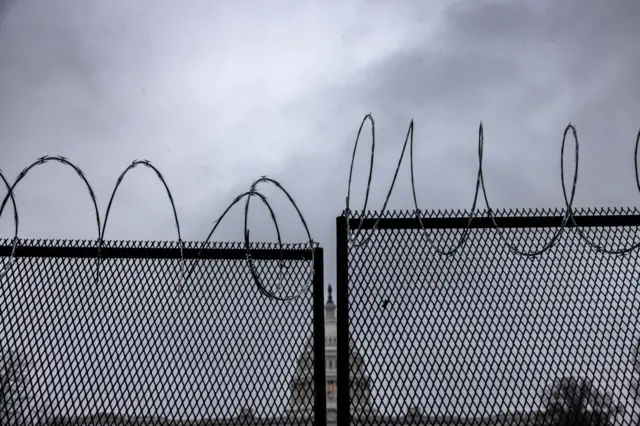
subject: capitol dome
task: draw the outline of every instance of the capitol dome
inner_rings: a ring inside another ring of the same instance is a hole
[[[327,420],[331,422],[336,420],[337,402],[336,398],[337,394],[337,367],[336,363],[337,347],[337,335],[336,306],[332,297],[332,288],[329,284],[327,301],[325,305],[325,350],[327,409]],[[312,338],[310,337],[303,351],[298,357],[296,368],[291,384],[291,398],[289,404],[289,410],[299,416],[312,416],[311,409],[314,405],[313,394],[314,377],[313,372],[313,361],[314,355]],[[351,415],[368,415],[373,413],[373,408],[370,389],[370,380],[367,374],[364,361],[354,341],[350,340],[349,344],[350,350],[350,357],[349,362],[350,368]]]

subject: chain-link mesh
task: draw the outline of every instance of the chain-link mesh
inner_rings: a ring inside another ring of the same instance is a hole
[[[338,389],[339,411],[348,410],[352,424],[489,424],[519,425],[606,424],[639,425],[640,397],[636,393],[640,361],[637,357],[640,266],[637,249],[625,255],[604,254],[591,248],[573,227],[566,228],[553,246],[538,256],[524,256],[510,252],[504,240],[521,250],[534,251],[544,246],[558,229],[563,211],[523,211],[497,213],[501,231],[494,229],[485,213],[472,223],[466,242],[451,256],[437,255],[411,212],[385,214],[377,229],[371,229],[378,215],[372,213],[352,215],[350,237],[371,239],[361,247],[349,246],[337,263],[348,262],[345,281],[337,284],[347,286],[348,311],[341,311],[338,299],[338,353],[348,350],[349,396],[342,400]],[[591,226],[579,228],[585,237],[611,251],[640,241],[638,211],[595,211],[574,211],[579,225],[591,216]],[[436,212],[423,222],[433,242],[442,249],[450,249],[463,237],[468,220],[465,212]],[[345,323],[343,315],[348,317],[348,334],[339,328]],[[337,246],[347,246],[346,230]],[[355,231],[363,218],[368,218],[360,232]]]
[[[314,297],[311,291],[292,301],[282,302],[263,296],[253,283],[242,244],[208,244],[209,258],[184,261],[192,272],[182,288],[178,243],[106,242],[97,279],[97,244],[92,241],[21,241],[17,254],[0,286],[1,426],[40,424],[73,425],[180,424],[314,424]],[[283,289],[298,287],[309,282],[310,266],[308,245],[289,244],[285,248],[288,254]],[[279,261],[259,259],[265,256],[277,259],[281,252],[276,244],[262,244],[251,247],[257,270],[265,283],[278,281]],[[200,243],[186,244],[186,254],[198,252]],[[4,241],[3,254],[9,255],[12,241]]]

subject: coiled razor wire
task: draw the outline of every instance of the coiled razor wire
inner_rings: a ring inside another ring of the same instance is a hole
[[[158,169],[147,160],[134,160],[120,175],[117,180],[112,193],[107,207],[101,232],[98,240],[99,246],[99,253],[102,248],[107,222],[114,198],[118,189],[127,173],[140,165],[144,166],[152,170],[163,185],[167,194],[173,213],[175,226],[177,231],[180,254],[180,263],[181,267],[180,276],[180,290],[184,287],[185,274],[184,273],[184,262],[185,262],[183,249],[184,245],[181,235],[180,225],[173,197],[164,177]],[[97,258],[101,259],[100,254]],[[96,273],[99,274],[99,268]]]
[[[246,197],[244,229],[244,241],[247,260],[252,278],[259,291],[266,297],[282,301],[292,300],[299,297],[313,286],[315,250],[315,244],[305,219],[294,200],[285,188],[276,180],[263,176],[252,183],[250,190],[241,194],[227,207],[219,218],[214,222],[214,226],[203,243],[196,259],[200,258],[204,249],[222,220],[235,204]],[[7,188],[7,193],[0,205],[0,218],[10,198],[14,212],[14,236],[11,254],[0,272],[0,279],[4,278],[13,262],[16,249],[19,243],[19,221],[17,205],[14,194],[16,187],[27,175],[34,168],[50,162],[56,162],[71,168],[82,180],[89,193],[94,209],[97,231],[96,282],[100,282],[100,273],[102,262],[102,251],[108,218],[117,192],[125,176],[132,170],[138,166],[143,166],[152,170],[163,185],[171,205],[178,238],[180,254],[180,283],[179,290],[183,289],[187,279],[193,270],[193,266],[187,274],[185,270],[184,243],[181,233],[180,224],[173,196],[167,183],[161,172],[147,160],[134,160],[119,176],[110,197],[104,217],[104,221],[101,221],[96,195],[84,173],[80,168],[63,156],[53,156],[45,155],[23,169],[11,186],[0,170],[0,177]],[[284,272],[287,268],[284,262],[283,249],[283,244],[275,213],[264,195],[257,190],[257,186],[262,182],[271,183],[281,190],[295,208],[309,240],[309,248],[311,252],[311,268],[308,282],[292,295],[284,297],[277,294],[282,288]],[[250,231],[248,226],[249,204],[252,196],[258,196],[268,208],[270,216],[274,224],[281,255],[278,263],[279,267],[278,281],[275,292],[268,289],[264,284],[258,273],[251,255]]]
[[[0,280],[3,279],[5,274],[8,270],[12,263],[18,241],[18,236],[19,220],[17,208],[14,196],[11,187],[5,177],[1,170],[0,173],[0,177],[5,185],[8,192],[7,196],[11,198],[14,214],[14,235],[12,245],[12,250],[9,259],[4,261],[2,271],[0,271]],[[0,209],[0,218],[4,207],[6,204],[7,199],[5,198]]]
[[[590,247],[600,253],[615,255],[622,255],[630,252],[640,247],[640,242],[636,242],[628,246],[615,250],[610,250],[592,241],[577,224],[573,212],[573,206],[578,179],[579,153],[579,142],[576,128],[573,124],[569,123],[564,131],[562,140],[560,158],[560,173],[562,189],[566,210],[560,225],[541,249],[530,251],[523,251],[511,243],[506,237],[503,230],[497,222],[489,201],[483,175],[483,159],[484,137],[483,122],[480,123],[478,135],[478,170],[476,180],[475,191],[470,214],[464,231],[453,248],[449,250],[444,250],[437,246],[424,226],[421,211],[418,205],[415,181],[413,148],[414,144],[414,120],[411,119],[394,175],[379,215],[371,229],[377,229],[393,192],[406,150],[409,144],[409,155],[412,193],[415,208],[414,212],[429,246],[437,253],[444,256],[454,255],[464,244],[467,240],[473,219],[477,211],[478,198],[481,191],[486,205],[488,215],[502,242],[506,245],[510,252],[524,256],[534,257],[540,255],[553,247],[564,232],[569,222],[573,225],[581,239]],[[357,248],[367,243],[370,239],[372,234],[358,240],[350,233],[350,201],[353,171],[358,144],[365,124],[369,121],[371,125],[371,147],[368,178],[363,209],[366,212],[370,191],[374,165],[375,143],[375,122],[372,114],[368,112],[363,119],[358,130],[354,146],[350,168],[346,200],[345,214],[347,221],[347,231],[350,245]],[[565,180],[564,160],[567,135],[571,132],[575,145],[574,155],[575,163],[571,191],[568,196]],[[634,153],[634,164],[637,189],[640,193],[640,177],[638,161],[638,154],[640,142],[640,129],[636,137]],[[361,231],[364,217],[361,217],[359,226],[355,231]]]
[[[66,158],[61,156],[49,156],[48,155],[39,158],[34,162],[22,170],[12,185],[8,186],[8,192],[0,206],[0,217],[1,217],[7,202],[11,198],[14,209],[14,240],[11,254],[8,260],[3,266],[3,270],[0,274],[0,279],[4,277],[9,268],[12,264],[16,248],[19,243],[19,222],[14,193],[16,187],[28,174],[32,170],[36,167],[51,162],[56,162],[72,168],[82,180],[89,192],[90,197],[92,201],[96,217],[98,236],[98,240],[100,240],[100,218],[99,211],[95,194],[83,171]]]
[[[214,225],[207,237],[202,243],[202,247],[196,258],[200,258],[204,248],[227,213],[238,203],[243,199],[246,199],[244,213],[244,236],[245,248],[247,252],[246,256],[252,277],[259,291],[266,296],[273,299],[281,301],[288,301],[299,297],[311,287],[313,283],[313,277],[315,270],[315,253],[314,246],[315,244],[305,219],[291,195],[277,180],[264,176],[251,183],[252,184],[249,190],[237,196],[214,223]],[[295,209],[307,235],[309,247],[311,254],[311,268],[308,283],[301,287],[300,291],[286,297],[280,296],[266,287],[260,278],[250,251],[250,230],[248,224],[249,209],[251,197],[256,196],[261,200],[268,210],[274,226],[281,255],[278,264],[279,268],[278,279],[276,290],[278,293],[282,288],[284,275],[283,271],[287,269],[284,263],[283,253],[282,249],[283,245],[280,230],[275,213],[267,199],[257,188],[260,183],[270,183],[277,187],[284,194]],[[188,278],[193,270],[193,267],[189,269]]]

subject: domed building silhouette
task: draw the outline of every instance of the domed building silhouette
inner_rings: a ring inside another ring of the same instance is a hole
[[[328,288],[328,298],[325,305],[325,357],[326,373],[327,417],[328,424],[335,424],[337,413],[337,328],[336,305],[333,301],[331,284]],[[289,412],[298,416],[313,415],[308,411],[314,406],[313,393],[314,380],[313,369],[313,343],[311,337],[298,358],[294,375],[291,384],[291,397],[289,403]],[[371,397],[370,380],[366,370],[364,361],[354,342],[350,340],[350,377],[351,411],[352,415],[368,417],[375,413]]]
[[[229,418],[215,419],[205,419],[197,421],[184,421],[153,417],[137,417],[104,413],[78,417],[53,417],[34,424],[38,426],[60,426],[150,425],[185,426],[189,425],[224,426],[240,424],[248,426],[263,426],[270,425],[293,426],[313,424],[315,402],[313,393],[314,387],[314,353],[313,336],[311,336],[299,355],[290,385],[290,397],[284,415],[271,418],[261,417],[250,408],[241,409]],[[371,391],[371,381],[366,369],[365,362],[354,341],[350,340],[349,344],[350,348],[349,360],[350,374],[351,425],[422,425],[476,425],[481,424],[489,426],[508,425],[542,425],[558,426],[557,413],[541,411],[518,414],[511,413],[478,417],[462,417],[446,415],[430,415],[415,407],[410,407],[405,414],[397,416],[384,415],[374,407]],[[332,297],[332,287],[328,287],[328,298],[325,304],[325,341],[327,421],[325,425],[332,426],[337,425],[337,329],[336,306]]]
[[[366,369],[365,361],[354,341],[350,340],[349,344],[350,390],[350,414],[353,425],[381,424],[390,425],[465,425],[484,424],[488,426],[499,425],[558,425],[553,413],[538,411],[529,413],[488,415],[481,417],[462,417],[453,415],[430,415],[417,407],[410,407],[404,415],[394,416],[384,415],[374,408],[371,392],[371,381]],[[314,383],[313,364],[313,341],[311,337],[297,359],[297,364],[291,383],[291,395],[288,406],[287,424],[292,425],[305,423],[313,417],[313,409],[315,402],[313,396]],[[332,426],[337,424],[337,329],[336,306],[332,297],[332,286],[328,286],[328,298],[325,304],[325,353],[326,367],[327,425]]]

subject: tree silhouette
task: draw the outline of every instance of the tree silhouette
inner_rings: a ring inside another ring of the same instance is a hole
[[[633,350],[631,361],[632,363],[633,371],[632,376],[633,374],[631,386],[633,395],[636,399],[640,398],[640,341],[637,341]]]
[[[547,411],[555,415],[558,420],[557,426],[590,426],[611,425],[615,416],[622,412],[622,408],[616,404],[610,396],[595,388],[591,380],[584,378],[575,378],[570,376],[557,379],[545,390],[546,407]]]
[[[0,425],[5,426],[21,425],[25,423],[26,379],[26,365],[25,358],[15,351],[3,351],[0,354]]]
[[[635,402],[634,406],[634,410],[632,424],[635,425],[640,426],[640,416],[638,412],[638,407],[640,404],[640,341],[636,340],[631,357],[631,361],[633,369],[631,377],[630,390],[631,396]]]

